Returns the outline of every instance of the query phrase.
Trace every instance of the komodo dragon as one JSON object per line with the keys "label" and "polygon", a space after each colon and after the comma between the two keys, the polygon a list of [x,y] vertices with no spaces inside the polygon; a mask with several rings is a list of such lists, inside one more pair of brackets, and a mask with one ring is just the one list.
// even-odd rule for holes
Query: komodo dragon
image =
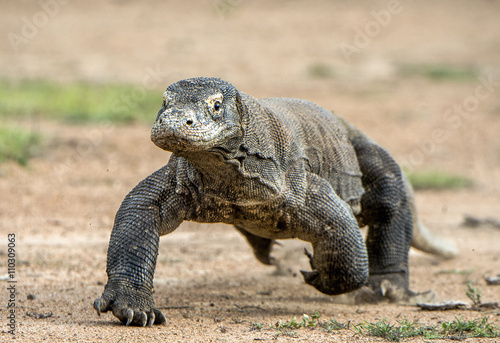
{"label": "komodo dragon", "polygon": [[[164,315],[155,307],[153,297],[153,279],[158,253],[159,237],[172,232],[185,220],[208,223],[221,222],[231,224],[246,237],[257,259],[264,264],[274,264],[270,254],[275,239],[299,238],[312,244],[314,254],[306,252],[313,271],[302,271],[305,281],[321,292],[331,295],[349,292],[366,285],[372,290],[376,300],[383,300],[382,282],[388,282],[398,290],[396,300],[406,300],[416,294],[409,290],[408,254],[411,243],[422,250],[446,256],[454,255],[453,247],[434,241],[417,219],[411,187],[394,159],[382,148],[345,120],[311,102],[287,98],[254,98],[238,90],[229,83],[216,78],[201,78],[183,80],[169,86],[163,96],[163,103],[151,132],[151,140],[159,147],[173,153],[166,165],[142,181],[127,195],[117,213],[110,239],[107,258],[108,281],[101,297],[95,300],[94,307],[99,314],[111,310],[122,323],[142,326],[167,323]],[[366,242],[359,230],[365,225],[369,227]]]}

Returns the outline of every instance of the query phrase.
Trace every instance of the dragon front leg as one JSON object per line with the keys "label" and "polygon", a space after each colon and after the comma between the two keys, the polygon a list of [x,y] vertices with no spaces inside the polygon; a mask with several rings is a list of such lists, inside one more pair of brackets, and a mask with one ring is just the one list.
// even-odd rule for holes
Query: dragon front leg
{"label": "dragon front leg", "polygon": [[185,202],[175,191],[174,165],[168,164],[141,182],[127,195],[116,215],[114,225],[110,239],[107,258],[107,270],[108,280],[103,293],[94,303],[94,307],[99,315],[103,312],[111,311],[123,324],[143,326],[166,323],[166,319],[160,310],[155,308],[153,296],[153,281],[158,252],[160,235],[166,234],[174,230],[183,220],[186,208]]}
{"label": "dragon front leg", "polygon": [[313,247],[313,254],[306,252],[311,264],[312,271],[301,271],[306,282],[325,294],[333,295],[345,293],[359,288],[365,284],[368,278],[368,259],[365,244],[356,220],[349,205],[339,198],[327,181],[314,174],[307,174],[307,188],[304,201],[308,205],[295,207],[290,223],[298,238],[311,242]]}

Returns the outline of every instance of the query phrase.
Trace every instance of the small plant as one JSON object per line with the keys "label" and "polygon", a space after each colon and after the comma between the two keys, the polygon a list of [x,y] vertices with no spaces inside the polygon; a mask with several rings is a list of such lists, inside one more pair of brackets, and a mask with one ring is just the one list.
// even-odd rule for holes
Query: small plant
{"label": "small plant", "polygon": [[103,84],[78,82],[62,84],[44,80],[34,80],[10,81],[0,80],[0,117],[28,118],[35,113],[42,118],[58,120],[74,123],[82,123],[106,121],[117,123],[129,123],[137,120],[151,123],[155,118],[161,103],[162,88],[152,90],[140,85],[116,84]]}
{"label": "small plant", "polygon": [[7,160],[13,160],[22,165],[26,165],[29,159],[36,154],[36,151],[41,140],[41,135],[21,128],[16,126],[7,126],[3,127],[0,127],[0,163]]}
{"label": "small plant", "polygon": [[472,274],[474,271],[474,269],[467,269],[463,270],[459,269],[451,269],[449,270],[443,270],[436,272],[436,275],[446,274],[463,275],[467,276]]}
{"label": "small plant", "polygon": [[290,328],[286,328],[282,329],[278,329],[274,337],[275,339],[280,336],[290,337],[294,338],[298,338],[298,333],[296,330],[288,329]]}
{"label": "small plant", "polygon": [[417,172],[413,171],[404,171],[409,180],[415,190],[435,190],[456,189],[460,189],[469,187],[473,185],[473,182],[469,179],[463,176],[450,174],[440,171],[421,171]]}
{"label": "small plant", "polygon": [[415,322],[411,322],[407,320],[398,321],[397,324],[390,324],[384,319],[375,323],[366,323],[353,326],[356,331],[362,335],[366,335],[379,337],[392,342],[398,342],[404,339],[414,337],[422,337],[425,339],[442,339],[451,336],[458,336],[459,339],[484,337],[485,338],[491,338],[500,337],[500,328],[492,323],[488,323],[488,318],[484,318],[468,321],[461,320],[457,318],[453,321],[445,322],[440,326],[432,326],[422,325]]}
{"label": "small plant", "polygon": [[476,288],[473,284],[469,282],[467,285],[466,296],[472,301],[474,306],[477,306],[481,304],[482,291]]}
{"label": "small plant", "polygon": [[264,325],[260,323],[251,322],[252,328],[251,326],[251,330],[258,331],[262,331],[264,329]]}
{"label": "small plant", "polygon": [[303,314],[303,318],[302,322],[304,323],[303,327],[315,327],[318,325],[320,317],[321,317],[319,313],[319,312],[316,311],[310,316],[306,314]]}
{"label": "small plant", "polygon": [[329,321],[321,323],[320,326],[327,332],[329,332],[341,330],[347,329],[346,330],[350,329],[350,322],[346,323],[343,323],[339,322],[335,319],[334,319],[329,320]]}
{"label": "small plant", "polygon": [[330,78],[334,76],[334,74],[331,67],[325,64],[321,63],[314,63],[308,67],[308,73],[311,77],[316,78]]}
{"label": "small plant", "polygon": [[279,321],[275,323],[275,327],[279,330],[286,329],[296,329],[302,327],[301,324],[302,323],[297,322],[296,316],[294,316],[292,320],[287,322],[285,321],[279,320]]}
{"label": "small plant", "polygon": [[375,323],[371,323],[365,322],[365,324],[357,326],[356,328],[358,332],[362,333],[363,329],[367,331],[368,335],[383,338],[389,341],[398,342],[403,338],[412,337],[404,334],[409,330],[407,324],[399,326],[389,324],[384,318],[380,321]]}
{"label": "small plant", "polygon": [[492,323],[488,323],[488,318],[484,317],[485,318],[468,321],[462,320],[456,317],[454,321],[442,323],[442,334],[447,335],[457,335],[461,338],[466,338],[470,337],[477,338],[491,338],[500,337],[500,327],[499,327]]}
{"label": "small plant", "polygon": [[295,315],[292,320],[288,322],[284,322],[280,320],[275,324],[275,326],[278,330],[283,329],[298,329],[303,327],[312,328],[317,326],[318,324],[318,320],[320,316],[318,312],[315,312],[314,314],[310,316],[306,314],[303,314],[303,318],[301,322],[297,322],[297,319]]}
{"label": "small plant", "polygon": [[477,79],[478,75],[476,68],[465,66],[436,65],[424,65],[405,65],[400,67],[400,73],[406,76],[422,76],[435,81],[456,81],[469,82]]}
{"label": "small plant", "polygon": [[313,330],[318,328],[330,333],[337,330],[352,330],[364,336],[369,336],[378,337],[391,342],[399,342],[405,339],[415,337],[420,337],[427,340],[438,339],[457,338],[461,340],[468,338],[496,338],[500,337],[500,327],[493,323],[489,323],[487,318],[485,318],[467,321],[457,318],[453,321],[445,322],[438,326],[426,325],[405,319],[397,321],[394,325],[383,319],[374,323],[365,322],[357,325],[351,325],[351,323],[341,323],[333,319],[321,322],[319,313],[315,312],[312,316],[304,314],[300,323],[295,316],[291,321],[279,321],[272,325],[265,326],[264,324],[256,323],[252,323],[251,330],[260,331],[265,329],[270,330],[276,330],[274,337],[276,339],[280,336],[298,338],[298,329],[307,328]]}

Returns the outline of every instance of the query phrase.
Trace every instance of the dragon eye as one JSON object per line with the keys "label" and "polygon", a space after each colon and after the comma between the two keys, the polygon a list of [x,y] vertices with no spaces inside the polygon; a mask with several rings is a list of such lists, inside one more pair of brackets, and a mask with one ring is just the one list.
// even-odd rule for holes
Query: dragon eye
{"label": "dragon eye", "polygon": [[166,100],[163,100],[162,107],[164,107],[165,109],[166,105]]}
{"label": "dragon eye", "polygon": [[221,106],[221,102],[219,101],[215,101],[214,106],[213,104],[214,108],[215,111],[219,111],[219,110]]}

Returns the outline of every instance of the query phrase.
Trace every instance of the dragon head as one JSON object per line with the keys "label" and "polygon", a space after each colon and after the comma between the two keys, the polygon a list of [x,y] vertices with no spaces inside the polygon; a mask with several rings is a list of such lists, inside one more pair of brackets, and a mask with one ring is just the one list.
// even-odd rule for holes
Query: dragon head
{"label": "dragon head", "polygon": [[216,78],[199,77],[179,81],[169,86],[163,95],[163,103],[151,131],[151,139],[159,148],[176,153],[193,152],[214,149],[231,150],[243,136],[239,108],[241,104],[238,92],[234,86],[229,83]]}

